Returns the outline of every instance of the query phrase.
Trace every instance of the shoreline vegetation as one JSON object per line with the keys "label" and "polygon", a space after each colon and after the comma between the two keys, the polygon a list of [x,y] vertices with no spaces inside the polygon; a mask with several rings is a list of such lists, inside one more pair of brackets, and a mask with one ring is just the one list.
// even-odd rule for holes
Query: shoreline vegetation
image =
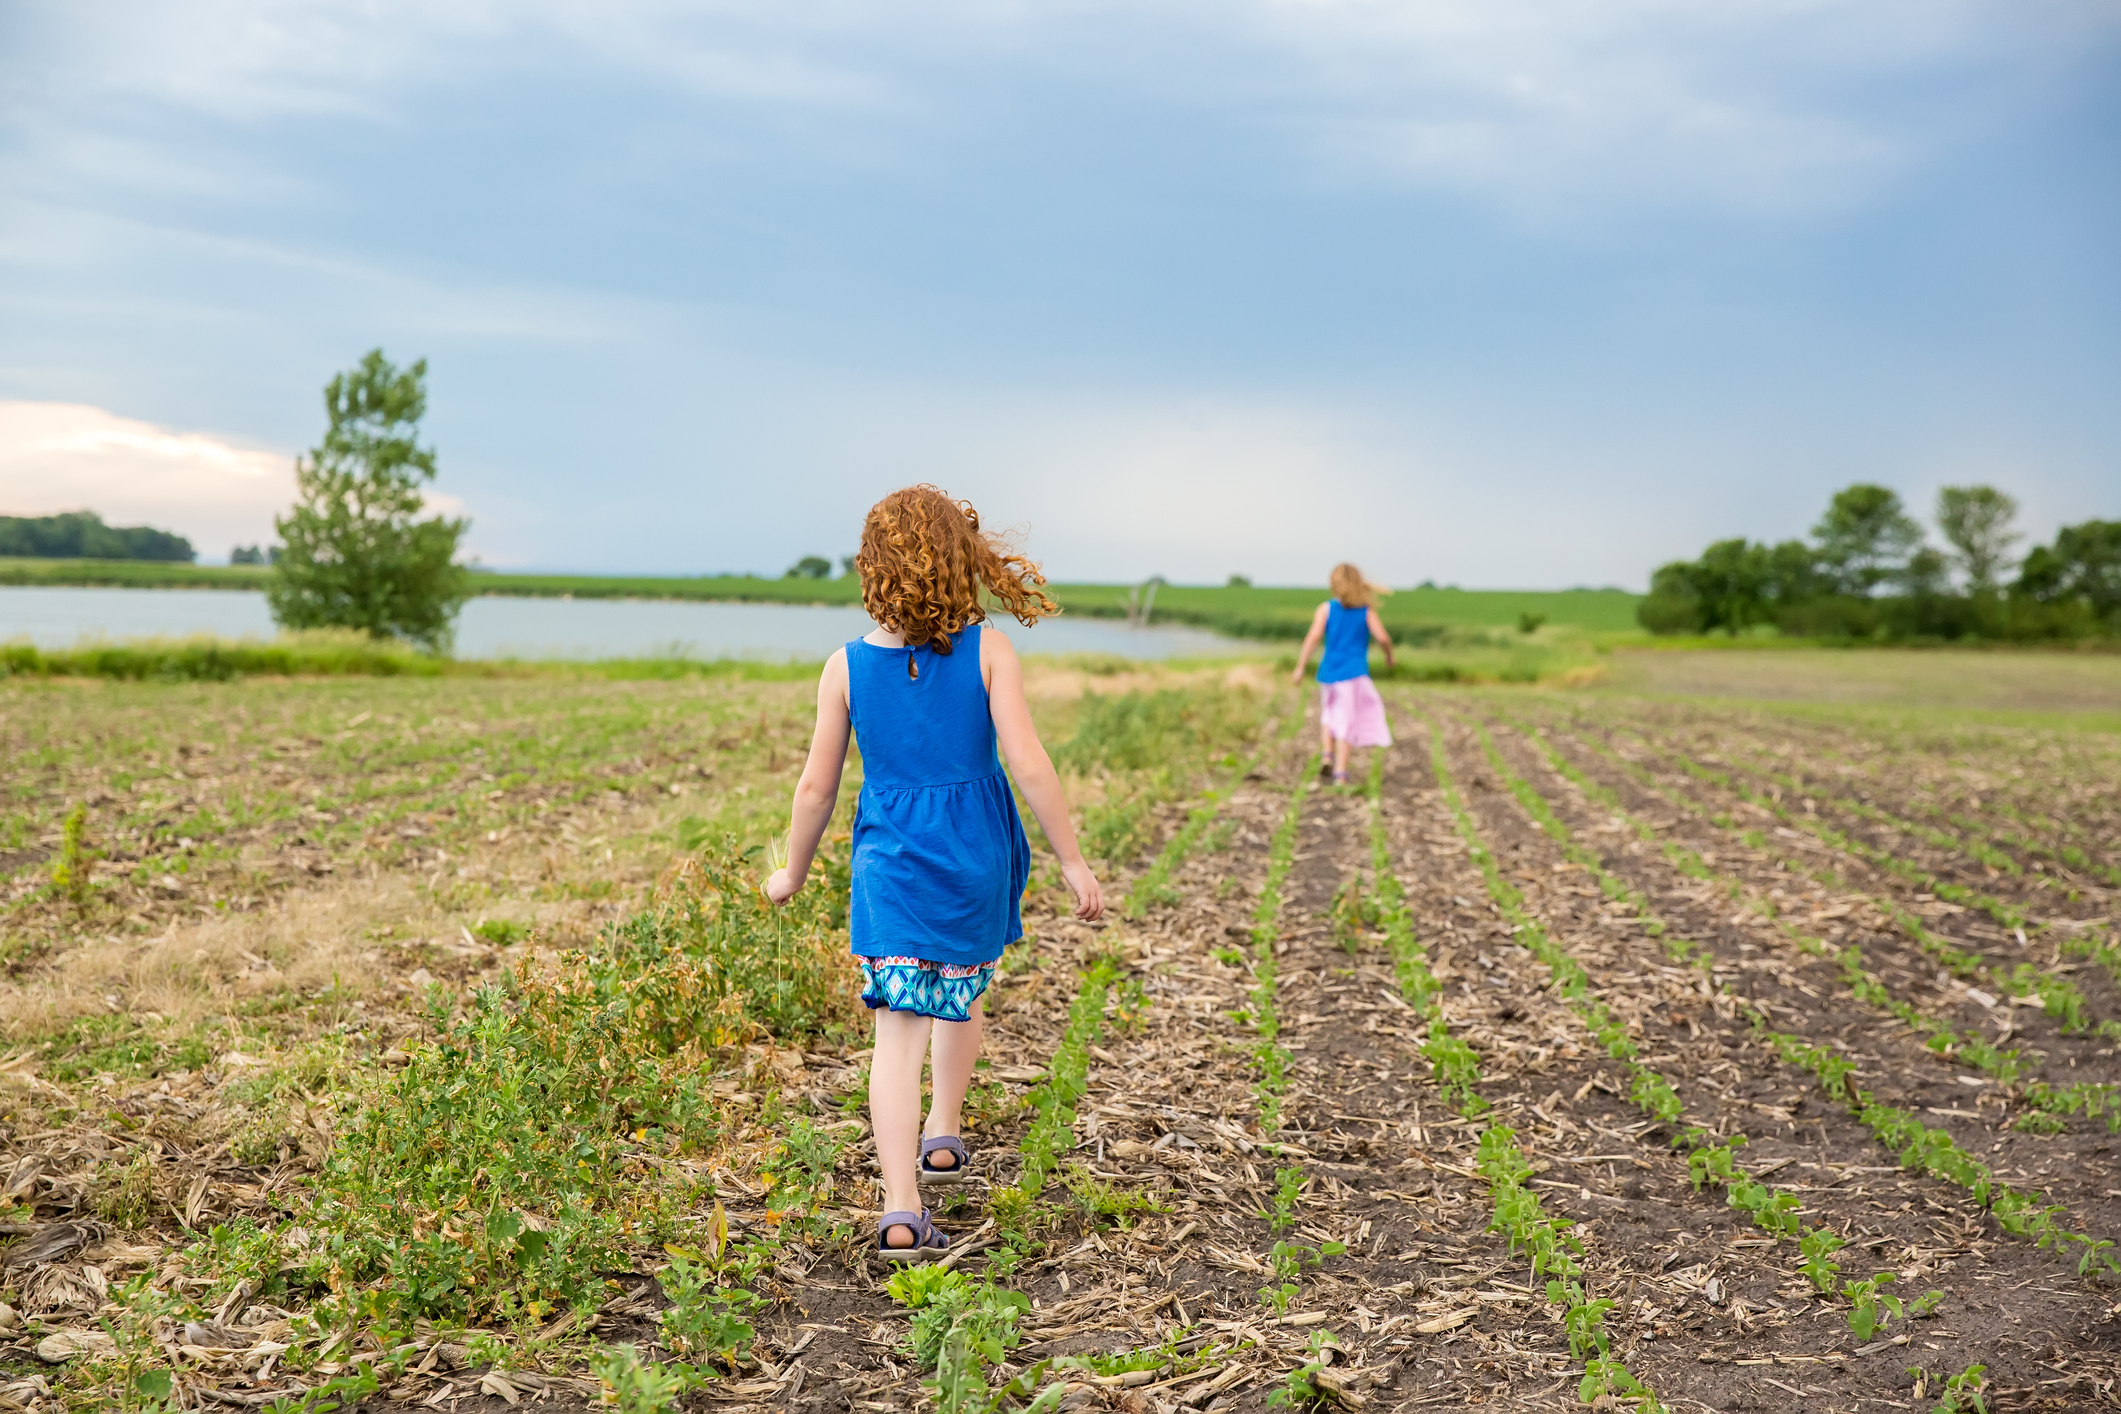
{"label": "shoreline vegetation", "polygon": [[[1599,632],[1633,633],[1639,595],[1616,588],[1549,591],[1471,590],[1425,586],[1396,592],[1379,605],[1392,632],[1422,640],[1448,628],[1521,628],[1527,622]],[[855,579],[733,575],[634,577],[476,571],[471,580],[475,596],[763,603],[856,607],[861,600]],[[1308,587],[1196,586],[1158,584],[1149,622],[1202,628],[1237,638],[1298,641],[1325,589]],[[140,561],[0,558],[0,586],[264,590],[273,571],[267,566],[208,566]],[[1068,612],[1086,617],[1127,619],[1135,586],[1057,582],[1046,587]]]}

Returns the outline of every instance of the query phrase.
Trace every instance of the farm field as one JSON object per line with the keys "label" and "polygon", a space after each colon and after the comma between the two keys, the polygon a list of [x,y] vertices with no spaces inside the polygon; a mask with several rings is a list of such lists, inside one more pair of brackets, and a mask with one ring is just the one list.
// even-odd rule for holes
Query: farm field
{"label": "farm field", "polygon": [[1837,714],[1863,708],[1934,709],[2011,713],[2071,713],[2074,727],[2121,728],[2121,652],[1805,649],[1801,648],[1723,649],[1623,651],[1608,656],[1606,684],[1618,691],[1639,695],[1726,698],[1815,704]]}
{"label": "farm field", "polygon": [[886,1281],[860,1259],[877,1215],[863,1098],[865,1038],[829,888],[773,915],[754,893],[807,737],[806,683],[575,677],[3,684],[6,1027],[0,1400],[25,1408],[558,1408],[985,1409],[1012,1378],[1065,1408],[1262,1409],[1275,1397],[1342,1408],[1975,1409],[2079,1409],[2117,1402],[2113,1233],[2121,1217],[2121,983],[2121,738],[2064,719],[1876,711],[1629,693],[1387,686],[1398,744],[1356,789],[1319,785],[1308,699],[1257,667],[1037,672],[1033,703],[1117,901],[1101,926],[1071,923],[1051,872],[1035,872],[1026,931],[990,998],[988,1059],[967,1126],[978,1178],[933,1200],[963,1249],[950,1270]]}

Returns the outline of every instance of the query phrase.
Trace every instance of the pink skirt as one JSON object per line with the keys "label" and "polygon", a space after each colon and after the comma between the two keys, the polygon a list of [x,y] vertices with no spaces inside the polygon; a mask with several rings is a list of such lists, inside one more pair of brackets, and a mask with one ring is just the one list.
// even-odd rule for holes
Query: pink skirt
{"label": "pink skirt", "polygon": [[1328,735],[1357,747],[1385,747],[1393,744],[1383,702],[1371,678],[1364,676],[1321,685],[1321,722]]}

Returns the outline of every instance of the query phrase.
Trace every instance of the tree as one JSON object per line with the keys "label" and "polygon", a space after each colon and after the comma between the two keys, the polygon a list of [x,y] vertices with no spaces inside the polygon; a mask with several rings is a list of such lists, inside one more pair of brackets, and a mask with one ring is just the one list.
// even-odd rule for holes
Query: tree
{"label": "tree", "polygon": [[822,580],[830,576],[833,567],[831,561],[821,556],[809,555],[799,560],[785,572],[784,578],[802,578]]}
{"label": "tree", "polygon": [[263,566],[266,562],[265,553],[261,547],[254,545],[246,547],[238,545],[231,550],[229,563],[233,565]]}
{"label": "tree", "polygon": [[1907,557],[1922,541],[1921,527],[1906,513],[1898,494],[1886,487],[1858,483],[1835,494],[1825,514],[1812,530],[1821,566],[1837,591],[1866,598],[1901,571]]}
{"label": "tree", "polygon": [[2014,543],[2023,537],[2010,528],[2019,508],[2014,498],[1990,486],[1979,485],[1968,487],[1944,487],[1939,492],[1936,515],[1939,530],[1952,547],[1952,558],[1965,575],[1969,591],[1980,595],[1995,591]]}
{"label": "tree", "polygon": [[1712,544],[1697,561],[1672,562],[1654,572],[1650,594],[1638,608],[1638,620],[1654,633],[1723,632],[1734,634],[1753,625],[1776,620],[1787,608],[1817,596],[1820,582],[1812,549],[1799,541],[1786,541],[1772,547],[1737,538]]}
{"label": "tree", "polygon": [[47,558],[79,558],[189,562],[196,558],[194,549],[185,537],[148,527],[115,527],[106,525],[95,511],[74,511],[43,517],[0,517],[0,555]]}
{"label": "tree", "polygon": [[418,425],[426,410],[425,359],[400,371],[377,348],[355,368],[334,377],[324,391],[329,426],[319,446],[297,464],[297,502],[275,525],[283,544],[266,592],[276,622],[289,629],[336,627],[362,630],[377,638],[401,637],[434,652],[447,651],[456,615],[471,592],[468,572],[455,559],[468,519],[416,518],[424,506],[421,487],[435,478],[435,453],[417,444]]}
{"label": "tree", "polygon": [[2094,521],[2061,528],[2053,545],[2035,547],[2025,559],[2016,588],[2018,592],[2038,601],[2049,603],[2085,602],[2099,619],[2112,620],[2121,610],[2121,521]]}

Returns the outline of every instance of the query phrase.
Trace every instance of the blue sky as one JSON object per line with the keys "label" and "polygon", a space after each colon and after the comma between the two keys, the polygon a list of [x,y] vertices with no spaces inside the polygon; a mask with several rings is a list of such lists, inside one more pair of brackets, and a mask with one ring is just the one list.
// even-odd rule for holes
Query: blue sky
{"label": "blue sky", "polygon": [[1344,556],[1394,583],[1643,585],[1652,566],[1726,534],[1799,535],[1839,484],[1884,480],[1926,511],[1938,485],[1988,479],[2021,496],[2028,531],[2121,510],[2121,9],[2112,3],[1857,0],[1277,0],[996,3],[33,3],[0,8],[0,501],[0,512],[88,502],[191,533],[209,557],[267,533],[288,458],[321,431],[320,385],[370,347],[428,360],[443,493],[475,518],[471,546],[491,564],[615,571],[778,570],[803,553],[851,550],[863,508],[890,486],[930,478],[1017,527],[1058,577],[1315,580]]}

